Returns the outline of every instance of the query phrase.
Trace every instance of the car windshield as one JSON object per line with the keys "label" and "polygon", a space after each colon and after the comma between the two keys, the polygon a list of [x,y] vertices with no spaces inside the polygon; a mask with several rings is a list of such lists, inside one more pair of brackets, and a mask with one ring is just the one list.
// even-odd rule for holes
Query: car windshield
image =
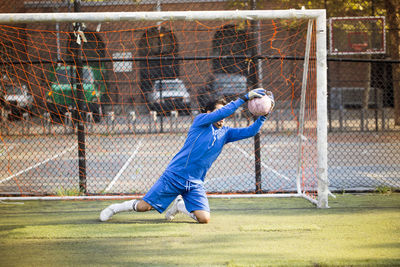
{"label": "car windshield", "polygon": [[56,81],[54,82],[61,84],[68,84],[72,83],[70,82],[72,77],[67,72],[65,68],[61,68],[63,69],[58,69],[56,75]]}
{"label": "car windshield", "polygon": [[[61,84],[72,84],[73,82],[73,78],[75,77],[75,68],[71,69],[72,68],[65,69],[67,68],[61,68],[57,70],[56,75],[56,81],[54,82]],[[94,82],[94,78],[93,71],[89,68],[84,66],[83,71],[83,83],[88,84],[90,84]],[[74,70],[74,72],[71,72],[71,70]]]}
{"label": "car windshield", "polygon": [[18,86],[6,85],[6,90],[8,95],[22,95],[23,93],[22,89],[19,87]]}

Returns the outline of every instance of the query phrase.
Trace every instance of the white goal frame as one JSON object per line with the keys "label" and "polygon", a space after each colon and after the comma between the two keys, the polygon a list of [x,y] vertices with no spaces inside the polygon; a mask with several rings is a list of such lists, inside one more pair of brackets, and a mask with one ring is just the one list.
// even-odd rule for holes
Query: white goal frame
{"label": "white goal frame", "polygon": [[[321,208],[328,208],[328,201],[329,189],[328,190],[327,142],[327,44],[326,11],[322,9],[310,10],[303,9],[299,10],[289,9],[291,10],[259,10],[243,11],[239,10],[233,11],[172,11],[166,12],[162,11],[146,12],[90,12],[68,13],[6,13],[0,14],[0,24],[40,23],[75,22],[95,22],[99,23],[110,22],[133,21],[159,21],[178,20],[182,21],[207,20],[228,20],[239,19],[253,20],[276,19],[308,19],[316,22],[316,70],[317,102],[317,146],[318,162],[317,170],[318,188],[317,192],[318,196],[317,200],[313,199],[302,192],[299,183],[299,174],[297,178],[297,193],[289,194],[257,194],[235,195],[224,196],[229,198],[240,197],[302,197],[307,199]],[[87,196],[77,197],[3,197],[0,200],[23,199],[21,200],[36,199],[76,199],[98,198],[104,199],[108,197],[100,196],[95,197]],[[308,60],[307,58],[304,60],[303,89],[305,88],[307,73]],[[132,198],[132,196],[109,196],[109,198]],[[307,46],[306,50],[308,49],[311,35],[308,34]],[[211,195],[208,197],[225,197],[220,195]],[[301,130],[298,137],[301,141]],[[302,123],[302,117],[299,122]]]}

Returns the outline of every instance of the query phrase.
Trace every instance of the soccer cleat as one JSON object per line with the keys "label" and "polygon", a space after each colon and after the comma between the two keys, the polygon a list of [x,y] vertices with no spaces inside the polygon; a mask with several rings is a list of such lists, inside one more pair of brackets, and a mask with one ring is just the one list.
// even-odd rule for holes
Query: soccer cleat
{"label": "soccer cleat", "polygon": [[166,212],[165,216],[166,220],[170,221],[174,219],[175,215],[179,213],[179,211],[178,206],[179,202],[183,201],[182,197],[179,195],[174,201],[172,205]]}
{"label": "soccer cleat", "polygon": [[99,216],[100,221],[107,221],[115,214],[120,212],[129,211],[133,211],[133,204],[134,204],[136,200],[129,200],[131,201],[126,201],[122,203],[118,204],[113,204],[104,209],[100,214],[100,218]]}
{"label": "soccer cleat", "polygon": [[106,208],[100,213],[100,218],[99,216],[100,221],[105,222],[103,221],[108,221],[116,212],[114,211],[113,206],[117,205],[119,204],[114,204],[112,205],[111,205]]}

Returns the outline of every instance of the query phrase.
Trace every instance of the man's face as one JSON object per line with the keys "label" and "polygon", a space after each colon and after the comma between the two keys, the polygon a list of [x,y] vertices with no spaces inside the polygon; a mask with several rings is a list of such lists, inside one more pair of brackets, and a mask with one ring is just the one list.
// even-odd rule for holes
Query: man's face
{"label": "man's face", "polygon": [[[222,128],[225,120],[223,119],[219,121],[214,123],[213,125],[217,128]],[[223,107],[225,105],[219,104],[218,103],[213,111],[217,110]],[[210,111],[206,112],[209,113],[210,113]]]}

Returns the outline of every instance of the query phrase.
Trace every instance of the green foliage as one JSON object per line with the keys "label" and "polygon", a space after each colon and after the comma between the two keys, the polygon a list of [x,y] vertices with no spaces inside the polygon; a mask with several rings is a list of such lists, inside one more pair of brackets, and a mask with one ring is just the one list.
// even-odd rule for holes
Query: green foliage
{"label": "green foliage", "polygon": [[62,187],[56,190],[56,195],[59,196],[78,196],[82,195],[78,188],[64,188]]}
{"label": "green foliage", "polygon": [[253,5],[255,4],[255,9],[260,9],[258,10],[264,9],[264,1],[243,0],[242,0],[228,0],[227,3],[228,8],[231,9],[245,10],[249,10],[253,9]]}
{"label": "green foliage", "polygon": [[384,6],[384,1],[357,0],[314,0],[302,1],[286,0],[282,0],[282,3],[288,7],[300,9],[303,5],[306,9],[327,9],[327,17],[357,16],[372,16],[382,15],[386,13]]}
{"label": "green foliage", "polygon": [[393,193],[393,189],[391,187],[385,186],[381,186],[377,187],[375,191],[380,194],[391,195],[389,194]]}

